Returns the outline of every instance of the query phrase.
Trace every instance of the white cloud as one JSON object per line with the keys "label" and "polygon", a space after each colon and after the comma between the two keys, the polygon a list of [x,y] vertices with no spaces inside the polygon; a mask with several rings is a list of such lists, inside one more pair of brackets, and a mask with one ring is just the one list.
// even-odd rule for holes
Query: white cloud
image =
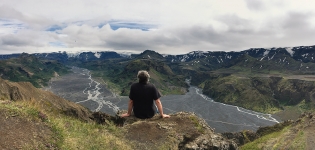
{"label": "white cloud", "polygon": [[90,50],[142,51],[146,49],[152,49],[162,53],[185,53],[195,50],[214,50],[238,51],[254,47],[282,47],[304,45],[315,45],[312,39],[315,39],[315,2],[308,0],[297,1],[293,0],[268,0],[264,1],[252,0],[236,0],[230,1],[208,0],[163,0],[159,1],[153,0],[122,0],[118,1],[100,0],[85,1],[81,0],[67,0],[44,1],[32,0],[25,1],[13,0],[0,0],[0,53],[14,52],[65,51]]}

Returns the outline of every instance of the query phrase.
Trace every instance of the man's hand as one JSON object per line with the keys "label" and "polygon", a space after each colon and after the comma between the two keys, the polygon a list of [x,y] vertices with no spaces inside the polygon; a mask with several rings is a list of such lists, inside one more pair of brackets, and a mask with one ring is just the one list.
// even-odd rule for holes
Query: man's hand
{"label": "man's hand", "polygon": [[126,114],[122,114],[121,117],[129,117],[131,115],[128,113],[124,113]]}
{"label": "man's hand", "polygon": [[162,114],[164,115],[161,115],[162,118],[170,118],[170,115]]}

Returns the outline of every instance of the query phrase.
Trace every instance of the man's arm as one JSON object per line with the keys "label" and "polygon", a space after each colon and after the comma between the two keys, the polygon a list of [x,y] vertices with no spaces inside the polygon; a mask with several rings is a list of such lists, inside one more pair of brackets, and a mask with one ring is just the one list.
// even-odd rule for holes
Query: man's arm
{"label": "man's arm", "polygon": [[121,117],[127,117],[131,115],[133,107],[133,100],[130,99],[128,105],[128,112],[124,114],[121,115]]}
{"label": "man's arm", "polygon": [[171,116],[164,114],[163,113],[163,109],[162,104],[160,100],[161,99],[157,99],[156,101],[155,99],[155,103],[158,108],[160,114],[162,118],[168,118]]}

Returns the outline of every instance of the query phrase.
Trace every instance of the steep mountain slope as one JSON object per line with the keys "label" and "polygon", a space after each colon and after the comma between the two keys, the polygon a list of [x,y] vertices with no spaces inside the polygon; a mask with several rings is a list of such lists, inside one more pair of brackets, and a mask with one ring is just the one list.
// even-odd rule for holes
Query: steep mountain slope
{"label": "steep mountain slope", "polygon": [[[305,111],[314,110],[315,106],[315,101],[313,96],[315,83],[313,79],[315,64],[310,61],[315,51],[308,51],[314,49],[314,47],[305,47],[302,51],[299,47],[290,49],[289,48],[265,49],[251,49],[247,51],[242,55],[235,59],[230,61],[230,65],[228,67],[219,69],[212,72],[204,82],[199,82],[198,85],[202,85],[204,94],[205,94],[213,98],[217,101],[243,107],[249,109],[262,112],[273,113],[277,112],[292,106],[297,107],[294,109],[290,109],[291,112],[287,114],[280,114],[282,118],[291,119],[295,119],[300,113]],[[297,56],[297,54],[306,56],[304,61]],[[300,108],[300,105],[306,105],[307,107]],[[291,118],[287,117],[291,114]]]}
{"label": "steep mountain slope", "polygon": [[24,54],[23,54],[18,57],[0,61],[0,73],[1,78],[6,79],[13,81],[26,81],[31,82],[34,86],[39,87],[41,87],[47,84],[47,83],[51,77],[60,75],[64,74],[68,72],[68,68],[61,64],[56,61],[52,61],[42,60],[32,55]]}
{"label": "steep mountain slope", "polygon": [[232,61],[231,62],[230,67],[227,69],[232,69],[236,71],[244,72],[257,73],[271,73],[276,74],[274,73],[281,74],[314,74],[315,72],[313,71],[315,67],[314,63],[306,62],[304,62],[300,60],[296,60],[288,54],[286,50],[280,49],[279,50],[269,51],[265,51],[264,55],[260,57],[254,57],[255,55],[250,56],[249,54],[245,54],[238,58]]}
{"label": "steep mountain slope", "polygon": [[29,101],[35,101],[39,102],[44,109],[48,109],[50,111],[56,111],[73,116],[80,118],[82,120],[89,121],[91,117],[91,112],[85,108],[80,105],[76,105],[75,103],[71,102],[57,96],[50,92],[41,90],[42,89],[35,88],[31,83],[27,82],[10,82],[6,80],[4,80],[0,78],[0,93],[1,95],[0,100],[20,101],[24,100]]}
{"label": "steep mountain slope", "polygon": [[223,77],[219,76],[210,80],[206,82],[204,87],[203,92],[213,98],[217,101],[225,103],[243,107],[248,109],[257,111],[262,112],[274,113],[281,110],[286,106],[295,106],[303,102],[305,102],[309,107],[300,111],[305,111],[309,110],[314,109],[315,99],[314,95],[315,89],[315,81],[310,81],[295,79],[288,79],[284,77],[261,77],[247,77],[235,75],[231,75]]}
{"label": "steep mountain slope", "polygon": [[[247,55],[254,59],[251,60],[257,63],[248,66],[260,69],[267,66],[276,65],[287,65],[287,68],[297,69],[304,69],[304,71],[311,70],[311,68],[304,64],[309,62],[314,63],[315,53],[315,46],[301,46],[299,47],[274,48],[253,48],[246,50],[238,52],[212,52],[208,51],[208,52],[195,51],[184,55],[169,55],[165,56],[168,62],[180,62],[187,65],[187,66],[191,66],[195,65],[203,60],[202,65],[207,66],[207,68],[213,70],[230,67],[236,65],[236,63],[244,61],[246,63],[248,58],[244,57],[244,55]],[[266,62],[264,63],[270,65],[264,65],[260,62]],[[280,67],[275,69],[281,69]],[[259,63],[263,65],[262,67]],[[291,60],[287,59],[291,58]]]}
{"label": "steep mountain slope", "polygon": [[241,149],[247,150],[260,149],[264,150],[267,149],[297,149],[310,150],[314,149],[315,143],[315,139],[313,135],[315,131],[315,119],[314,114],[310,113],[306,113],[301,115],[299,119],[295,121],[290,121],[270,127],[267,127],[259,129],[254,136],[260,138],[254,138],[251,140],[247,139],[247,142],[252,141],[242,146]]}
{"label": "steep mountain slope", "polygon": [[152,59],[162,61],[166,60],[165,59],[162,55],[152,50],[146,50],[141,53],[139,54],[132,54],[131,57],[133,59]]}
{"label": "steep mountain slope", "polygon": [[110,129],[116,129],[112,122],[107,118],[111,118],[107,115],[104,115],[103,120],[106,116],[107,125],[99,125],[94,122],[100,120],[99,115],[91,112],[82,106],[66,100],[55,95],[50,92],[35,88],[33,85],[28,82],[10,82],[6,80],[0,79],[0,115],[0,149],[75,149],[79,148],[86,149],[103,149],[103,147],[121,149],[131,149],[126,140],[116,137],[112,131],[110,134]]}

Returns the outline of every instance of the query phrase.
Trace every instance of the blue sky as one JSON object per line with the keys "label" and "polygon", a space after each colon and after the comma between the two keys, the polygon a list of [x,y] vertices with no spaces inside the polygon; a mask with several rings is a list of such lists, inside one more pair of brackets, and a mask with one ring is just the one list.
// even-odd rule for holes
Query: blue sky
{"label": "blue sky", "polygon": [[21,22],[17,21],[19,20],[9,19],[1,19],[0,17],[0,26],[1,28],[0,33],[5,34],[11,33],[15,34],[16,33],[20,30],[26,28],[26,25]]}
{"label": "blue sky", "polygon": [[311,0],[235,0],[231,1],[209,0],[145,0],[120,0],[116,1],[102,0],[66,0],[43,1],[33,0],[0,0],[0,54],[25,52],[29,53],[61,51],[110,51],[139,53],[147,49],[155,50],[163,54],[181,54],[196,50],[207,51],[239,51],[251,48],[266,47],[286,47],[315,45],[315,2]]}

